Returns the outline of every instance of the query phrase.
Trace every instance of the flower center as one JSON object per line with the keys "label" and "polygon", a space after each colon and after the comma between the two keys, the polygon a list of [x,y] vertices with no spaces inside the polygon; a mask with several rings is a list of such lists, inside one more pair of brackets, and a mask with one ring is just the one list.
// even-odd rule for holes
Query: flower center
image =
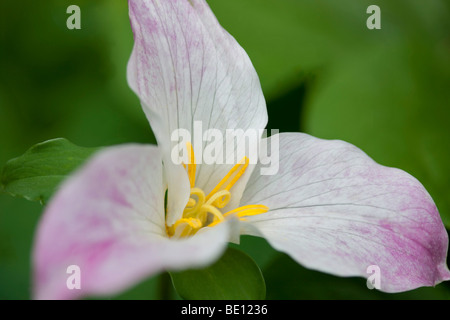
{"label": "flower center", "polygon": [[166,231],[169,237],[188,237],[193,235],[199,230],[204,227],[212,227],[222,222],[229,216],[234,216],[244,222],[248,216],[258,215],[266,212],[270,209],[263,205],[248,205],[239,207],[223,214],[220,209],[224,208],[229,202],[231,198],[231,189],[233,186],[245,172],[249,164],[249,160],[246,156],[228,172],[225,176],[214,188],[207,196],[201,188],[195,187],[195,180],[196,168],[195,157],[192,145],[188,141],[187,145],[189,165],[182,164],[187,171],[190,183],[190,197],[183,212],[183,217],[170,226],[166,226]]}

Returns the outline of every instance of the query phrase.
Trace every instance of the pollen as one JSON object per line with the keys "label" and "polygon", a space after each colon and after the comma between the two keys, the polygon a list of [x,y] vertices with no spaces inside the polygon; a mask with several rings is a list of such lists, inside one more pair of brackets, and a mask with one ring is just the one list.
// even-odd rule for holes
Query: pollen
{"label": "pollen", "polygon": [[224,213],[221,210],[228,204],[231,199],[232,193],[232,188],[245,172],[249,164],[249,158],[243,157],[207,195],[203,190],[195,186],[196,164],[194,152],[192,144],[187,142],[188,160],[188,164],[182,163],[188,175],[190,186],[190,197],[183,212],[183,217],[170,226],[166,226],[166,231],[169,237],[174,237],[179,238],[192,236],[202,228],[207,227],[213,227],[223,222],[228,218],[233,216],[242,221],[245,221],[247,217],[261,214],[266,212],[270,209],[264,205],[259,204],[242,206]]}

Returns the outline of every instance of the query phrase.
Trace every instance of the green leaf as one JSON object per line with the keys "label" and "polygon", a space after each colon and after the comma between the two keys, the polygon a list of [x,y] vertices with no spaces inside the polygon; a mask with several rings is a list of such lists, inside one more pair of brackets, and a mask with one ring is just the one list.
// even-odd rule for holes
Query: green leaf
{"label": "green leaf", "polygon": [[271,0],[209,0],[208,2],[216,15],[219,21],[230,34],[234,36],[247,52],[252,61],[259,76],[264,93],[269,100],[283,92],[301,77],[305,73],[313,71],[353,50],[361,44],[366,42],[371,35],[366,32],[367,7],[372,3],[368,0],[342,0],[338,2],[331,0],[279,0],[275,2]]}
{"label": "green leaf", "polygon": [[8,161],[4,167],[1,176],[1,184],[4,191],[14,196],[21,197],[33,201],[39,201],[43,204],[47,202],[58,186],[64,179],[99,148],[86,148],[77,146],[65,139],[61,138],[57,138],[40,143],[32,147],[21,156]]}
{"label": "green leaf", "polygon": [[290,299],[294,300],[301,299],[337,299],[390,300],[419,299],[448,300],[450,297],[450,289],[447,283],[442,283],[434,287],[426,287],[402,293],[387,293],[381,292],[375,289],[368,289],[364,278],[348,278],[338,277],[304,268],[298,264],[288,256],[284,254],[280,254],[264,271],[267,287],[267,299],[281,300]]}
{"label": "green leaf", "polygon": [[224,255],[213,265],[203,269],[195,269],[179,272],[171,272],[172,281],[177,292],[183,299],[196,300],[251,300],[256,299],[260,300],[265,298],[265,283],[261,271],[254,261],[246,254],[239,250],[232,248],[228,248]]}
{"label": "green leaf", "polygon": [[[378,0],[376,4],[381,8],[382,30],[367,30],[366,21],[369,16],[366,12],[368,6],[374,4],[372,0],[343,0],[339,1],[331,0],[259,0],[207,0],[223,27],[233,35],[246,51],[251,59],[259,76],[265,95],[270,100],[284,91],[304,74],[320,72],[321,68],[352,55],[357,55],[364,46],[372,41],[376,41],[385,46],[398,39],[415,37],[424,42],[437,37],[448,31],[448,26],[442,27],[442,23],[448,24],[447,9],[444,2],[440,0],[427,1],[419,0]],[[440,46],[444,46],[444,39]]]}

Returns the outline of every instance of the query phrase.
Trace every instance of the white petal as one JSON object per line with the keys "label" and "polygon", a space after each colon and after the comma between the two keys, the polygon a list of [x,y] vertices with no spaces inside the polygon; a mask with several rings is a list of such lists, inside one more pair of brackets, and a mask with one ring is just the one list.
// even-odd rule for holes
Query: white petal
{"label": "white petal", "polygon": [[[166,233],[164,211],[164,193],[166,185],[162,175],[161,155],[158,148],[151,146],[125,145],[103,149],[98,153],[74,175],[65,182],[49,204],[40,222],[36,237],[34,252],[35,297],[39,299],[72,299],[87,295],[114,294],[129,287],[146,278],[164,270],[177,270],[185,268],[201,266],[214,262],[224,250],[229,237],[229,224],[222,224],[214,228],[206,228],[204,232],[184,240],[169,239]],[[67,273],[67,269],[74,264],[80,268],[80,281],[81,289],[70,289],[65,282],[73,275]]]}
{"label": "white petal", "polygon": [[446,265],[448,237],[434,202],[421,184],[413,177],[401,170],[378,165],[359,149],[345,142],[321,140],[305,134],[280,134],[280,171],[274,176],[260,176],[257,167],[250,179],[241,204],[264,204],[271,210],[264,214],[248,218],[253,227],[247,233],[263,236],[276,248],[287,253],[300,263],[310,268],[342,276],[359,276],[368,277],[367,268],[372,265],[378,265],[381,271],[381,290],[391,292],[410,290],[420,286],[432,286],[441,281],[450,279],[450,273]]}
{"label": "white petal", "polygon": [[[178,144],[169,140],[174,129],[182,128],[187,129],[193,135],[194,121],[200,121],[204,132],[210,128],[219,129],[225,137],[225,129],[263,129],[267,122],[267,112],[258,77],[246,53],[233,38],[220,25],[204,0],[168,0],[162,1],[140,0],[130,0],[130,17],[134,34],[135,43],[128,67],[128,80],[131,87],[138,95],[157,138],[159,146],[163,149],[165,163],[170,161],[170,151]],[[197,170],[197,186],[209,192],[224,176],[233,165],[198,165]],[[181,171],[168,172],[169,192],[177,188],[175,181],[170,175],[179,176]],[[176,208],[168,212],[180,212],[180,208]],[[180,217],[168,218],[172,221]]]}

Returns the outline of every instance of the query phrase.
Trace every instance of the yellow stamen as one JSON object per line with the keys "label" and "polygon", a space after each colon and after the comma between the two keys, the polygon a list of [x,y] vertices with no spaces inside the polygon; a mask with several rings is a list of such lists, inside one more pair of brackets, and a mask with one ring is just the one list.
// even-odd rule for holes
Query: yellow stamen
{"label": "yellow stamen", "polygon": [[201,210],[205,212],[206,213],[210,213],[214,216],[214,220],[223,221],[224,219],[224,218],[222,214],[216,207],[209,205],[204,205]]}
{"label": "yellow stamen", "polygon": [[190,183],[190,187],[193,188],[194,188],[195,184],[196,164],[196,162],[193,147],[191,143],[189,142],[187,142],[188,157],[189,161],[188,166],[188,175]]}
{"label": "yellow stamen", "polygon": [[[267,206],[263,205],[248,205],[240,207],[239,207],[233,210],[227,212],[222,216],[225,218],[227,217],[235,214],[241,221],[246,221],[245,217],[257,215],[267,212],[269,209]],[[208,225],[208,227],[212,227],[221,222],[222,221],[215,221]]]}
{"label": "yellow stamen", "polygon": [[222,208],[230,201],[231,197],[231,193],[227,190],[224,190],[217,192],[210,197],[206,202],[207,206],[211,204],[219,208]]}
{"label": "yellow stamen", "polygon": [[186,203],[186,208],[190,207],[190,208],[195,206],[196,205],[196,201],[194,199],[190,198],[188,201],[187,205]]}
{"label": "yellow stamen", "polygon": [[224,218],[231,215],[236,214],[237,217],[241,218],[241,217],[257,215],[263,213],[267,212],[269,209],[267,206],[263,205],[247,205],[245,206],[239,207],[233,210],[229,211],[224,214]]}
{"label": "yellow stamen", "polygon": [[206,198],[207,200],[213,195],[221,189],[221,188],[238,169],[242,166],[242,167],[234,177],[232,180],[224,189],[229,191],[232,187],[244,173],[246,170],[249,164],[249,160],[245,155],[244,158],[230,170],[226,176],[222,179],[208,195]]}
{"label": "yellow stamen", "polygon": [[178,228],[181,226],[183,228],[183,232],[186,231],[187,227],[189,227],[193,229],[198,229],[202,227],[202,223],[198,219],[192,218],[183,218],[178,220],[175,224],[170,227],[167,227],[167,232],[169,236],[173,236]]}
{"label": "yellow stamen", "polygon": [[195,187],[195,181],[196,167],[194,151],[191,143],[187,142],[187,147],[189,164],[182,164],[187,171],[191,189],[190,197],[183,212],[183,216],[171,226],[166,226],[166,231],[169,237],[186,237],[194,235],[200,229],[204,227],[212,227],[224,221],[226,217],[233,216],[237,217],[240,221],[245,221],[247,217],[261,214],[266,212],[270,209],[263,205],[248,205],[240,207],[222,214],[219,209],[223,208],[228,204],[231,199],[231,189],[239,179],[245,172],[249,164],[249,159],[245,157],[229,171],[225,177],[219,182],[207,196],[200,188]]}
{"label": "yellow stamen", "polygon": [[[201,189],[197,188],[191,188],[190,197],[190,198],[183,212],[183,215],[188,215],[194,212],[198,211],[205,202],[205,195],[203,191]],[[192,197],[193,195],[197,196],[198,200],[196,202]],[[193,203],[195,204],[193,205],[189,205]]]}

